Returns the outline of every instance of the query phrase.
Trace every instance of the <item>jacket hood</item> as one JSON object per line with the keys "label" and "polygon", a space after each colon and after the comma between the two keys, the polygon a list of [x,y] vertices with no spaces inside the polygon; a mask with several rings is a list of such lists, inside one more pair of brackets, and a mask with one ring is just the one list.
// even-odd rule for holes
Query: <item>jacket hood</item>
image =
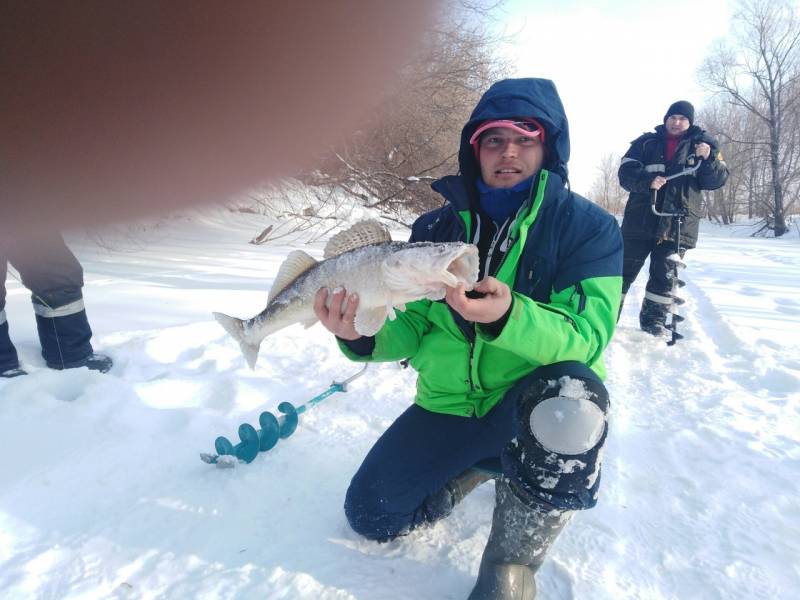
{"label": "jacket hood", "polygon": [[537,78],[504,79],[495,83],[484,93],[462,131],[459,154],[459,164],[462,174],[470,181],[474,181],[480,172],[479,166],[469,140],[479,124],[487,120],[520,117],[531,117],[540,122],[545,129],[545,145],[547,149],[544,168],[558,174],[565,182],[567,178],[567,166],[570,150],[568,123],[564,109],[554,83],[550,80]]}

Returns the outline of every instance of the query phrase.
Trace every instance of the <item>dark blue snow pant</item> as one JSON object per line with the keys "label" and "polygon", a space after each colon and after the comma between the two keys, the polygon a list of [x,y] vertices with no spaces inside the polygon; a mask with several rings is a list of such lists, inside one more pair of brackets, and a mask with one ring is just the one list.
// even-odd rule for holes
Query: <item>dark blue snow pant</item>
{"label": "dark blue snow pant", "polygon": [[[623,278],[623,294],[627,293],[640,271],[646,259],[650,256],[649,278],[646,287],[646,291],[660,297],[670,298],[672,287],[672,281],[671,277],[672,267],[666,260],[669,255],[675,253],[676,249],[674,241],[667,240],[657,244],[655,239],[640,239],[624,239]],[[680,257],[684,256],[686,249],[681,247]]]}
{"label": "dark blue snow pant", "polygon": [[77,259],[64,242],[60,234],[54,233],[34,238],[26,236],[23,244],[7,238],[0,240],[0,372],[19,367],[17,354],[9,336],[9,330],[5,308],[6,299],[5,280],[9,263],[19,272],[22,282],[32,293],[32,299],[43,356],[48,366],[55,368],[69,367],[80,362],[93,353],[90,339],[92,334],[82,301],[83,271]]}
{"label": "dark blue snow pant", "polygon": [[445,484],[480,461],[500,457],[504,475],[534,501],[542,500],[558,508],[572,510],[591,508],[595,503],[599,484],[600,454],[606,435],[605,427],[598,443],[588,451],[579,455],[562,456],[546,449],[537,441],[528,424],[532,410],[541,402],[559,392],[558,379],[565,375],[583,382],[592,401],[607,415],[609,395],[595,373],[579,362],[563,362],[539,368],[518,382],[488,414],[481,418],[440,414],[412,405],[388,428],[371,449],[353,478],[346,495],[345,514],[352,528],[358,533],[370,539],[382,541],[406,534],[422,523],[432,523],[449,514],[453,507],[442,500]]}

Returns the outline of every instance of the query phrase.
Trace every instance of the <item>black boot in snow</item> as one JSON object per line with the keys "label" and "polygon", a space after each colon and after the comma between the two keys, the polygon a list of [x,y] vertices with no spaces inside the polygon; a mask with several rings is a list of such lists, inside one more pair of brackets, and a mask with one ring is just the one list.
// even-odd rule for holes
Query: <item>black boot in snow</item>
{"label": "black boot in snow", "polygon": [[495,477],[495,476],[485,471],[474,468],[470,468],[447,483],[445,487],[451,495],[453,507],[460,502],[472,491],[481,484]]}
{"label": "black boot in snow", "polygon": [[428,497],[424,504],[426,519],[429,523],[433,523],[450,514],[455,506],[468,494],[481,484],[495,477],[492,473],[472,467],[468,469],[445,484],[442,489]]}
{"label": "black boot in snow", "polygon": [[666,318],[670,311],[670,304],[658,302],[645,297],[643,301],[639,316],[640,326],[641,330],[654,336],[666,336],[670,333],[666,328]]}
{"label": "black boot in snow", "polygon": [[477,582],[467,600],[533,600],[536,595],[535,573],[541,565],[549,548],[571,517],[572,511],[565,511],[538,501],[528,504],[518,498],[508,481],[502,478],[496,482],[496,499],[491,532],[481,560]]}
{"label": "black boot in snow", "polygon": [[60,363],[48,363],[48,367],[58,370],[86,367],[90,370],[97,371],[101,373],[105,373],[109,371],[113,365],[113,361],[108,355],[93,353],[82,359],[68,363],[58,364]]}
{"label": "black boot in snow", "polygon": [[101,373],[106,373],[113,367],[113,361],[109,356],[97,353],[93,353],[84,360],[82,366],[84,366],[91,370],[97,371]]}
{"label": "black boot in snow", "polygon": [[12,378],[24,375],[27,375],[27,372],[21,368],[17,367],[17,368],[8,369],[0,373],[0,378]]}

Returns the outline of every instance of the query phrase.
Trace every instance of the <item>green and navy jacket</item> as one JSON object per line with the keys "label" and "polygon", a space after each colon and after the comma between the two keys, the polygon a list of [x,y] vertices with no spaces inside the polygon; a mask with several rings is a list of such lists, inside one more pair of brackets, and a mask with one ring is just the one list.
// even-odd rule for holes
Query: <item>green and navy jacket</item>
{"label": "green and navy jacket", "polygon": [[[460,241],[477,243],[481,256],[481,276],[492,275],[512,287],[512,306],[500,330],[466,321],[443,301],[423,300],[411,303],[370,340],[368,354],[359,354],[351,344],[339,343],[344,353],[357,361],[393,361],[407,358],[418,373],[416,403],[430,411],[465,416],[484,416],[517,381],[538,367],[562,361],[580,361],[604,378],[603,352],[613,335],[621,292],[622,242],[616,220],[596,205],[568,190],[564,181],[569,150],[566,119],[552,83],[541,78],[498,81],[484,96],[462,132],[461,175],[442,178],[432,185],[447,201],[446,205],[419,218],[412,227],[411,241]],[[549,166],[533,177],[530,194],[516,215],[499,226],[480,211],[475,181],[479,170],[468,141],[478,124],[487,119],[532,115],[546,127]]]}

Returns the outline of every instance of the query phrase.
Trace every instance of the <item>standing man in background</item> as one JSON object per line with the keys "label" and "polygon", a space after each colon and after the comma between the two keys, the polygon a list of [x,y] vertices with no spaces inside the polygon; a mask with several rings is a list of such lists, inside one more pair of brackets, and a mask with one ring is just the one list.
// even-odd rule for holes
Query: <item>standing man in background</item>
{"label": "standing man in background", "polygon": [[[641,330],[656,336],[666,335],[665,322],[673,304],[671,270],[667,258],[677,252],[682,259],[686,250],[696,247],[700,219],[702,215],[702,191],[721,188],[727,180],[728,170],[715,139],[694,123],[694,107],[686,100],[674,102],[667,110],[662,125],[634,140],[622,159],[618,174],[621,186],[630,193],[625,209],[622,227],[624,246],[623,277],[623,301],[649,254],[650,258],[650,271],[644,299],[639,316]],[[653,194],[657,194],[655,206],[659,212],[672,213],[686,211],[685,216],[681,217],[680,241],[675,239],[675,218],[655,215],[651,207]],[[667,180],[668,176],[678,173],[695,160],[703,161],[694,173]]]}

